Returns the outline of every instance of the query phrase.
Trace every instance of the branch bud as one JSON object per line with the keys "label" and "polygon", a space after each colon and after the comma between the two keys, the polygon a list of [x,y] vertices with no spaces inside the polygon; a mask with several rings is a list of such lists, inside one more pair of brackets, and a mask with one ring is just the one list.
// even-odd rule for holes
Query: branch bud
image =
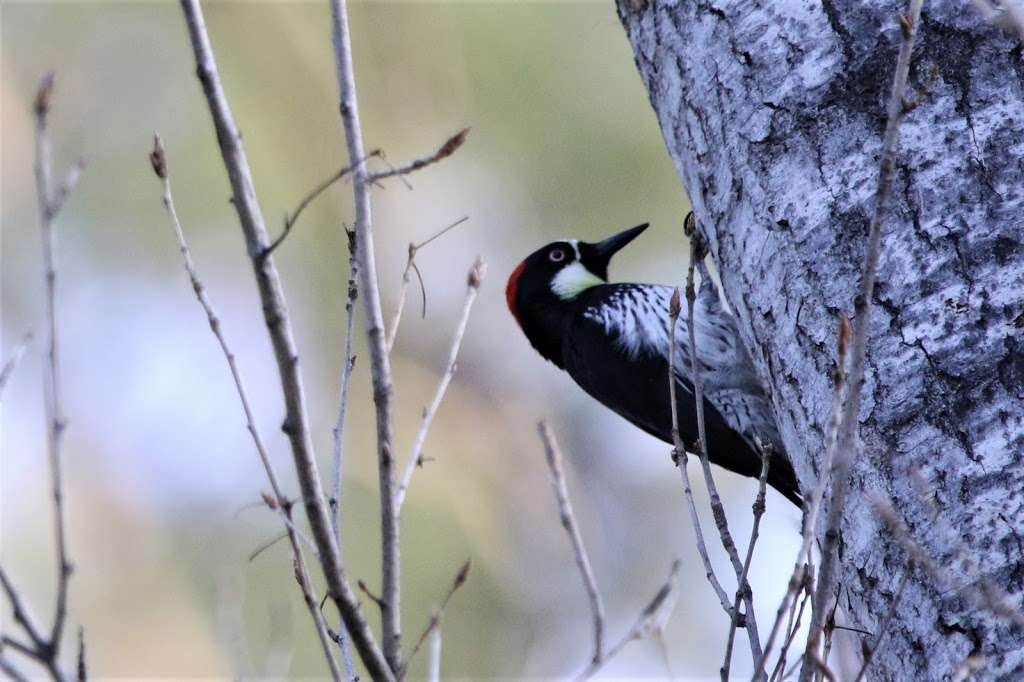
{"label": "branch bud", "polygon": [[439,160],[448,157],[461,147],[470,131],[470,127],[466,127],[455,134],[446,141],[437,152],[437,159]]}
{"label": "branch bud", "polygon": [[478,256],[471,267],[467,277],[467,283],[470,288],[479,289],[480,286],[487,272],[487,264]]}
{"label": "branch bud", "polygon": [[839,314],[839,327],[837,343],[837,350],[841,365],[844,361],[847,353],[851,336],[851,328],[849,320],[845,313],[841,311]]}
{"label": "branch bud", "polygon": [[40,117],[45,117],[49,111],[51,98],[55,81],[55,73],[51,70],[43,78],[40,83],[34,103],[34,110],[36,115]]}
{"label": "branch bud", "polygon": [[669,312],[671,320],[677,319],[681,311],[681,307],[680,292],[677,286],[673,291],[670,301]]}
{"label": "branch bud", "polygon": [[465,583],[471,568],[471,559],[467,559],[461,568],[454,581],[453,586],[453,590],[456,589]]}
{"label": "branch bud", "polygon": [[910,37],[912,26],[911,20],[905,14],[899,14],[899,23],[902,35],[905,40]]}
{"label": "branch bud", "polygon": [[167,171],[165,154],[161,139],[158,134],[154,134],[154,141],[153,150],[149,156],[152,167],[157,176],[162,180],[167,179]]}

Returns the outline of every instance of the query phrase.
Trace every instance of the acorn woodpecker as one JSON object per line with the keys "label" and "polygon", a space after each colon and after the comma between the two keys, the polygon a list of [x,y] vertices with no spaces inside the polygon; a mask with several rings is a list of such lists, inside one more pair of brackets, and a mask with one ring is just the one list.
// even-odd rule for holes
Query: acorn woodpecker
{"label": "acorn woodpecker", "polygon": [[[671,405],[667,378],[671,287],[650,284],[608,283],[608,267],[611,257],[649,227],[645,223],[593,244],[570,239],[553,242],[534,252],[512,271],[506,287],[507,305],[532,346],[548,360],[567,372],[581,388],[613,411],[655,437],[671,444]],[[698,263],[702,281],[694,310],[695,337],[704,385],[704,406],[710,462],[742,475],[758,478],[762,466],[754,438],[773,446],[767,482],[796,505],[802,504],[796,475],[785,454],[769,401],[740,339],[734,318],[723,306],[702,262]],[[698,434],[686,314],[677,319],[674,366],[679,427],[684,443],[697,443]]]}

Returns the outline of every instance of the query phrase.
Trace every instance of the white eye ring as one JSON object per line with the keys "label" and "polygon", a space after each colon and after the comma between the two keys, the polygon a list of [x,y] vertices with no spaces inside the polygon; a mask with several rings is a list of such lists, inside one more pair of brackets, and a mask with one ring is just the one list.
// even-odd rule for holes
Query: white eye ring
{"label": "white eye ring", "polygon": [[549,260],[556,263],[561,262],[565,259],[566,256],[564,250],[560,248],[558,248],[549,253]]}

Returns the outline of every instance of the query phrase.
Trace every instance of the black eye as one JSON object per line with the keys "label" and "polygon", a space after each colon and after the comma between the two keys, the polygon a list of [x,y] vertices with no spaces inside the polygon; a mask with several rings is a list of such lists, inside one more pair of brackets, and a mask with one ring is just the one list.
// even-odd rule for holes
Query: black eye
{"label": "black eye", "polygon": [[560,262],[564,260],[566,256],[564,250],[560,249],[555,249],[549,253],[549,260],[556,263]]}

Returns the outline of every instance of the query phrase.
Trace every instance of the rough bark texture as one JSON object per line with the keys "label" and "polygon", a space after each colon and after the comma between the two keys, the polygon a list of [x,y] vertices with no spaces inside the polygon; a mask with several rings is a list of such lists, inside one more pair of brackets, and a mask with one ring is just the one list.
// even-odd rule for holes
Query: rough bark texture
{"label": "rough bark texture", "polygon": [[[981,679],[1024,679],[1024,633],[974,599],[979,578],[988,577],[1019,607],[1024,593],[1024,102],[1024,62],[1018,42],[978,18],[969,1],[926,3],[911,72],[911,88],[927,89],[920,106],[903,121],[892,211],[887,222],[871,325],[867,376],[861,416],[862,453],[856,460],[840,543],[842,602],[848,624],[872,631],[885,616],[908,557],[883,527],[869,502],[872,490],[888,494],[915,538],[950,572],[945,587],[920,571],[913,574],[872,671],[880,679],[948,679],[972,653],[985,656]],[[748,347],[771,391],[783,438],[806,490],[817,477],[830,398],[838,310],[852,311],[873,203],[887,99],[898,49],[901,2],[877,0],[796,0],[781,2],[620,0],[619,11],[667,144],[704,231]],[[916,471],[933,494],[938,513],[921,497],[910,472]]]}

